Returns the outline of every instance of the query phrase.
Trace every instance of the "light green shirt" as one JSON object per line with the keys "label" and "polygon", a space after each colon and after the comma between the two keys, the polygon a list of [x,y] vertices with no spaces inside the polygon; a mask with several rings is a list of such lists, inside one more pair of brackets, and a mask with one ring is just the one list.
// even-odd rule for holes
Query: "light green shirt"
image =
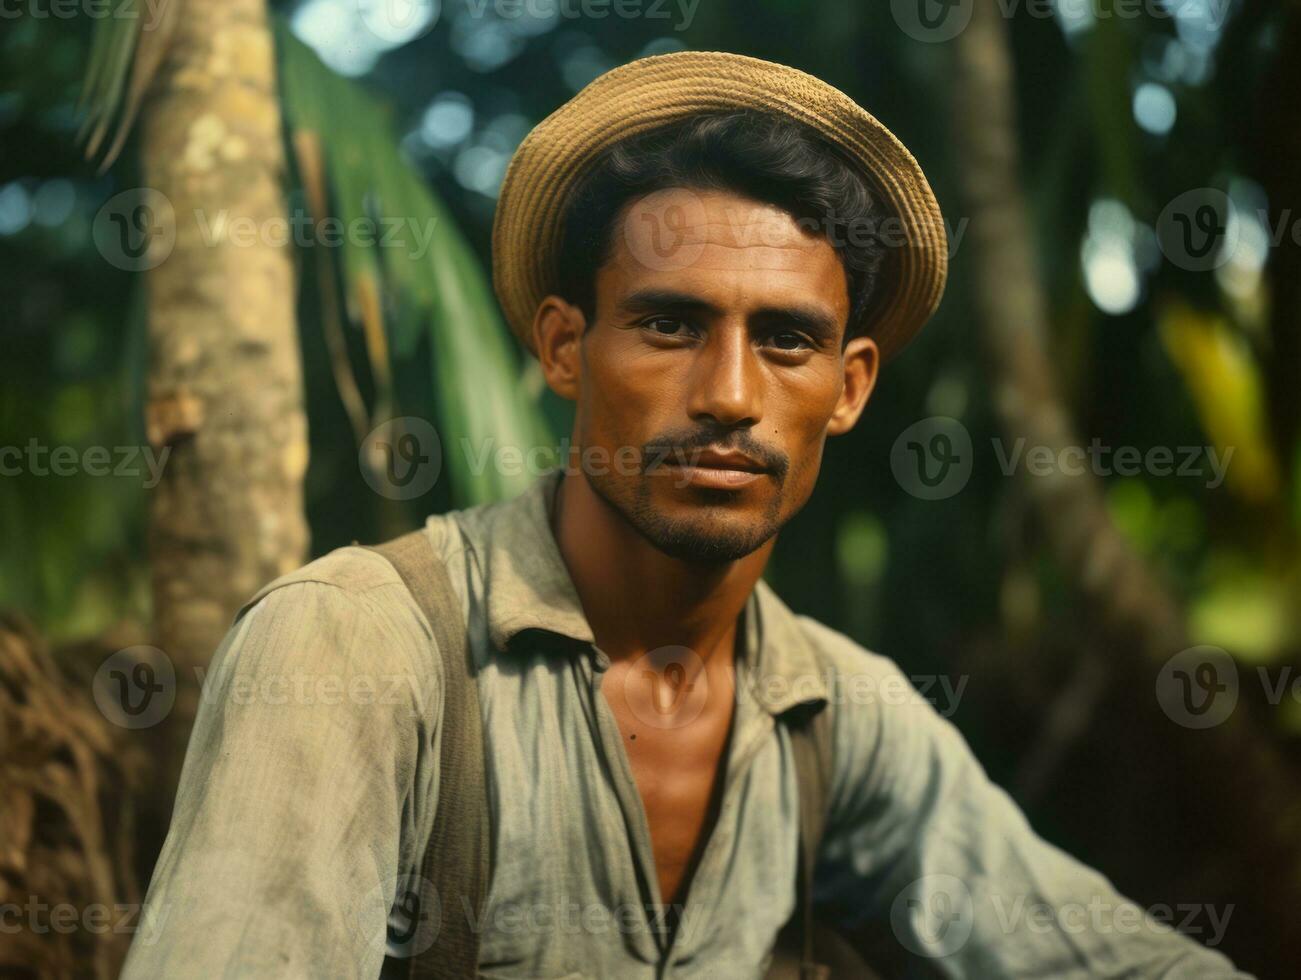
{"label": "light green shirt", "polygon": [[[602,683],[609,662],[595,642],[546,518],[560,474],[553,471],[513,500],[430,518],[426,530],[464,603],[484,722],[494,872],[481,925],[480,976],[503,978],[726,978],[759,976],[794,902],[799,799],[790,747],[779,714],[804,701],[825,699],[833,717],[834,775],[815,892],[825,917],[851,929],[871,920],[888,923],[896,940],[941,975],[956,977],[1242,977],[1223,956],[1163,925],[1115,892],[1108,880],[1036,836],[1010,798],[989,780],[957,730],[892,663],[807,617],[794,615],[761,580],[746,603],[737,673],[737,699],[720,807],[672,938],[667,935],[645,814]],[[130,980],[195,977],[377,977],[388,942],[403,935],[401,899],[419,869],[441,782],[458,774],[438,772],[441,666],[427,621],[389,563],[367,549],[342,548],[267,586],[241,612],[211,663],[167,838],[124,974]]]}

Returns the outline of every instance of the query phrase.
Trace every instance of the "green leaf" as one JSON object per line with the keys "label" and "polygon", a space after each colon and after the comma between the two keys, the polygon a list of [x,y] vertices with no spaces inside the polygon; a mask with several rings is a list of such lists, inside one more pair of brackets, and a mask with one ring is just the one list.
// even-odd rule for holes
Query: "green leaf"
{"label": "green leaf", "polygon": [[[278,19],[276,25],[284,109],[289,126],[297,133],[311,133],[318,141],[333,215],[344,223],[341,265],[350,307],[356,307],[363,280],[380,281],[384,294],[384,324],[391,348],[400,356],[410,355],[424,332],[430,337],[440,435],[457,502],[467,505],[510,496],[523,490],[533,478],[524,468],[492,466],[497,450],[512,446],[524,451],[551,438],[539,407],[523,393],[516,347],[499,313],[480,264],[439,199],[400,154],[399,143],[385,109],[359,85],[334,73]],[[376,236],[347,233],[369,221],[379,223]]]}

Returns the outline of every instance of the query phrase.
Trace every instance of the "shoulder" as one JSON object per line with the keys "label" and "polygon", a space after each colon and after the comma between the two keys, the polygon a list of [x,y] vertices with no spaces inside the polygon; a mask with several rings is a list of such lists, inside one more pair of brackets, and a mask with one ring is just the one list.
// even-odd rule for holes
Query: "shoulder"
{"label": "shoulder", "polygon": [[402,584],[397,572],[387,560],[370,549],[354,545],[336,549],[291,572],[284,574],[263,586],[240,608],[241,615],[272,593],[293,585],[308,584],[325,587],[314,591],[337,594],[341,602],[346,598],[356,599],[377,591],[386,591]]}
{"label": "shoulder", "polygon": [[893,659],[869,650],[842,633],[802,614],[796,620],[819,660],[825,678],[837,773],[843,781],[860,782],[863,788],[882,789],[893,786],[898,793],[902,783],[923,785],[936,775],[936,768],[948,768],[966,760],[970,751],[956,726],[950,719],[966,686],[964,677],[908,675]]}
{"label": "shoulder", "polygon": [[889,694],[910,683],[893,660],[866,648],[845,634],[806,615],[794,615],[794,621],[817,662],[827,698],[827,710],[834,735],[837,756],[843,760],[848,755],[861,756],[864,750],[879,743],[896,720],[888,711]]}
{"label": "shoulder", "polygon": [[439,667],[433,644],[433,630],[392,564],[378,553],[356,545],[335,550],[262,586],[239,610],[232,627],[230,644],[238,649],[238,659],[250,667],[253,659],[282,664],[293,663],[310,670],[383,675],[438,676]]}
{"label": "shoulder", "polygon": [[829,687],[829,698],[834,708],[877,708],[882,715],[884,722],[929,719],[933,716],[947,720],[957,707],[957,701],[965,688],[965,678],[936,674],[908,674],[892,658],[869,650],[847,636],[805,615],[798,615],[796,620],[820,662]]}
{"label": "shoulder", "polygon": [[896,663],[888,657],[867,649],[846,635],[806,615],[795,614],[795,621],[817,656],[826,674],[833,677],[844,678],[862,675],[883,677],[896,675],[903,677],[902,672]]}

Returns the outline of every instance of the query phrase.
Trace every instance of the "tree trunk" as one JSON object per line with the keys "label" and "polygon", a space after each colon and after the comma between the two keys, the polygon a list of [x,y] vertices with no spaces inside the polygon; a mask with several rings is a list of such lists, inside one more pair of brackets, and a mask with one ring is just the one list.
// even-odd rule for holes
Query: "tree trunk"
{"label": "tree trunk", "polygon": [[[1065,447],[1081,446],[1062,401],[1048,346],[1049,308],[1034,256],[1034,244],[1021,183],[1012,70],[1005,22],[994,0],[976,0],[970,24],[954,42],[953,126],[969,226],[964,252],[973,268],[975,316],[988,350],[994,403],[1008,441],[1024,438],[1026,446],[1049,446],[1055,459]],[[1294,773],[1247,710],[1241,705],[1221,725],[1199,732],[1181,730],[1154,711],[1147,746],[1136,745],[1129,764],[1143,751],[1167,752],[1153,764],[1176,767],[1198,781],[1187,792],[1196,805],[1177,815],[1182,822],[1196,823],[1216,846],[1205,848],[1192,863],[1203,869],[1231,862],[1235,881],[1257,901],[1243,903],[1244,930],[1283,937],[1290,912],[1301,900],[1301,823]],[[1105,508],[1099,480],[1085,472],[1028,478],[1022,484],[1057,562],[1080,593],[1102,636],[1115,681],[1133,690],[1151,690],[1156,668],[1190,645],[1181,609],[1173,596],[1119,532]],[[1271,868],[1268,878],[1241,882],[1242,868]]]}
{"label": "tree trunk", "polygon": [[166,260],[147,273],[150,351],[147,433],[155,452],[170,450],[161,481],[151,496],[149,541],[156,642],[176,666],[177,697],[163,740],[174,749],[167,763],[167,807],[197,700],[199,675],[240,606],[261,584],[303,563],[308,539],[301,487],[308,456],[291,258],[283,242],[286,205],[281,188],[285,165],[273,46],[264,0],[186,0],[144,109],[142,155],[145,184],[169,200],[175,215],[175,245]]}

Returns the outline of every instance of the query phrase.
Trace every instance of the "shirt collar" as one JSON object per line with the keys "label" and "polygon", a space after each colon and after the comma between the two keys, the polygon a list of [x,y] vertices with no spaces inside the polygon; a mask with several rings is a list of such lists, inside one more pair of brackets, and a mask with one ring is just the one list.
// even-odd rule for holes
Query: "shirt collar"
{"label": "shirt collar", "polygon": [[[549,515],[563,472],[557,468],[542,475],[520,495],[508,501],[480,506],[455,513],[463,538],[481,568],[488,633],[496,650],[507,653],[514,637],[527,630],[543,631],[587,647],[595,639],[551,529]],[[774,716],[800,705],[819,706],[827,701],[826,681],[811,642],[795,615],[762,579],[748,596],[743,615],[745,668],[757,702]]]}

